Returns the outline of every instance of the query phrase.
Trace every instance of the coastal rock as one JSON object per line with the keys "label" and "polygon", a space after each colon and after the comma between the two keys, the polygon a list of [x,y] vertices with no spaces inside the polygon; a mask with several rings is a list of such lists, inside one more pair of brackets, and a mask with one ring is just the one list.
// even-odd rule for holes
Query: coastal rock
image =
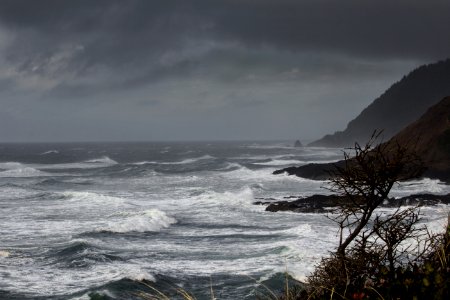
{"label": "coastal rock", "polygon": [[[297,200],[289,201],[284,200],[273,202],[274,201],[266,202],[262,201],[256,202],[253,204],[268,205],[265,210],[272,212],[285,211],[289,211],[303,213],[324,213],[346,201],[345,196],[333,195],[323,195],[317,194],[308,197],[300,198],[297,197]],[[416,194],[400,198],[388,198],[380,207],[391,207],[393,208],[406,205],[418,206],[433,206],[439,204],[450,204],[450,194],[443,195],[425,194]]]}
{"label": "coastal rock", "polygon": [[294,143],[294,147],[303,147],[303,144],[299,141],[301,140],[296,140],[295,145]]}
{"label": "coastal rock", "polygon": [[272,174],[276,175],[286,173],[289,175],[294,175],[299,177],[311,179],[316,180],[325,180],[329,178],[329,171],[333,170],[335,164],[344,164],[343,160],[335,163],[327,163],[323,164],[313,163],[297,167],[289,167],[278,170],[275,170]]}
{"label": "coastal rock", "polygon": [[317,195],[319,194],[304,198],[302,198],[292,201],[280,201],[271,203],[267,206],[266,211],[276,212],[279,211],[289,211],[307,213],[322,213],[326,211],[324,207],[331,207],[336,206],[336,204],[339,200],[340,197],[335,195]]}

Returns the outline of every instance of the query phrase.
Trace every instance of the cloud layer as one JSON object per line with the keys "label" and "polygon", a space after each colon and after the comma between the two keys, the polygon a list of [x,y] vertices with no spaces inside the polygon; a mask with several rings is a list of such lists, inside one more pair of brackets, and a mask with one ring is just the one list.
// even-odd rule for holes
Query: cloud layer
{"label": "cloud layer", "polygon": [[0,138],[4,140],[55,140],[244,139],[311,138],[339,129],[393,82],[414,67],[449,56],[450,3],[444,0],[422,1],[409,0],[387,1],[264,0],[196,1],[177,0],[151,1],[14,1],[1,1],[0,20],[0,103],[4,108],[0,122]]}

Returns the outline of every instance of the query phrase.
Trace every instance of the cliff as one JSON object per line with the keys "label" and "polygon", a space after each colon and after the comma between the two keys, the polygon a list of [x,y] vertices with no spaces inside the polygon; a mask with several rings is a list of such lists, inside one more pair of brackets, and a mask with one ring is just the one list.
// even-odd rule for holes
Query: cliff
{"label": "cliff", "polygon": [[[424,176],[434,178],[438,178],[444,181],[450,182],[450,96],[445,98],[430,108],[417,120],[406,127],[388,141],[389,147],[394,147],[397,143],[406,146],[412,150],[421,158],[424,163],[425,171]],[[291,167],[275,171],[274,174],[286,172],[289,174],[312,179],[324,179],[328,177],[328,170],[332,169],[334,164],[329,163],[325,164],[310,164],[298,167]],[[409,107],[405,107],[404,110],[408,110]],[[335,163],[342,164],[342,161]]]}
{"label": "cliff", "polygon": [[436,63],[422,66],[414,70],[398,82],[394,84],[383,94],[374,101],[355,118],[348,124],[346,129],[324,137],[309,144],[309,146],[338,147],[346,147],[351,146],[357,141],[367,141],[375,129],[383,131],[384,138],[387,140],[406,126],[418,118],[431,106],[435,104],[444,97],[450,95],[450,59]]}

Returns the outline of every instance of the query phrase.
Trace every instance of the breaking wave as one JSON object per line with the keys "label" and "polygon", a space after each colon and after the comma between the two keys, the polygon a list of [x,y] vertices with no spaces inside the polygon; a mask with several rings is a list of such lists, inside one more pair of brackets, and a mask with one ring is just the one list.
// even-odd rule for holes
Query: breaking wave
{"label": "breaking wave", "polygon": [[142,161],[133,163],[131,164],[138,165],[152,164],[169,165],[190,164],[205,160],[215,159],[215,157],[209,155],[205,155],[203,156],[194,158],[190,158],[179,161],[166,162],[164,161]]}
{"label": "breaking wave", "polygon": [[48,170],[54,169],[52,170],[69,169],[90,169],[107,167],[116,165],[118,162],[106,156],[102,157],[84,161],[71,163],[51,164],[42,164],[37,166],[41,169]]}
{"label": "breaking wave", "polygon": [[114,165],[118,163],[116,161],[112,159],[107,156],[102,156],[102,157],[89,160],[84,161],[87,163],[99,164],[110,165]]}
{"label": "breaking wave", "polygon": [[174,218],[167,216],[164,212],[157,209],[144,210],[146,211],[127,213],[122,213],[115,216],[112,220],[108,222],[106,226],[98,228],[97,231],[102,231],[118,233],[137,232],[155,232],[159,231],[164,228],[167,228],[171,225],[177,222]]}
{"label": "breaking wave", "polygon": [[56,154],[60,153],[59,152],[58,150],[48,150],[50,151],[46,151],[40,154],[41,155]]}
{"label": "breaking wave", "polygon": [[428,193],[435,193],[439,194],[444,193],[450,193],[450,189],[448,185],[441,181],[437,179],[423,178],[424,179],[407,181],[394,186],[390,194],[392,196],[406,196],[411,194]]}
{"label": "breaking wave", "polygon": [[31,177],[48,176],[49,174],[36,169],[18,162],[3,162],[5,163],[0,163],[0,169],[1,169],[5,170],[0,172],[0,177]]}

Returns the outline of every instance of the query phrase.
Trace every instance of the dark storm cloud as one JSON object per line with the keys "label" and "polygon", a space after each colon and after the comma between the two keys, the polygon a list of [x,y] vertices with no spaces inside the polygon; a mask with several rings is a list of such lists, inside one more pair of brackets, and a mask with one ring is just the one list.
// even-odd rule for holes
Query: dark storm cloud
{"label": "dark storm cloud", "polygon": [[[306,129],[315,116],[323,120],[314,134],[320,135],[343,125],[378,94],[415,66],[450,56],[450,5],[450,1],[388,0],[371,1],[357,0],[327,1],[321,0],[204,0],[119,1],[114,0],[48,1],[0,0],[0,104],[8,108],[8,126],[28,133],[30,128],[40,128],[64,138],[69,132],[78,138],[98,124],[115,132],[142,132],[126,138],[145,138],[149,128],[163,127],[174,137],[197,137],[188,133],[190,123],[200,139],[215,136],[211,128],[235,138],[256,137],[259,129],[261,138],[281,138],[280,131],[288,137],[296,134],[298,121]],[[250,126],[247,117],[253,113],[258,117],[287,119],[275,125],[261,121]],[[161,138],[166,133],[154,132],[151,138]],[[120,122],[130,128],[113,127]],[[82,122],[86,130],[75,129]],[[95,130],[91,130],[92,139],[96,136]],[[105,129],[100,136],[108,136]],[[122,137],[110,135],[113,140]]]}
{"label": "dark storm cloud", "polygon": [[[81,74],[96,66],[104,66],[125,69],[140,67],[156,68],[156,73],[161,71],[160,61],[167,51],[177,51],[188,43],[205,40],[233,43],[249,48],[266,46],[295,52],[312,51],[388,59],[406,58],[424,60],[433,60],[446,57],[450,52],[450,40],[447,35],[450,24],[450,1],[362,1],[358,0],[336,1],[310,0],[281,0],[189,1],[183,0],[145,1],[1,1],[0,19],[4,26],[15,32],[15,38],[6,53],[8,59],[17,63],[22,71],[29,70],[35,64],[42,65],[62,48],[82,46],[84,50],[71,56],[64,67]],[[189,56],[184,68],[194,67],[189,65]],[[170,64],[164,66],[169,69]]]}

